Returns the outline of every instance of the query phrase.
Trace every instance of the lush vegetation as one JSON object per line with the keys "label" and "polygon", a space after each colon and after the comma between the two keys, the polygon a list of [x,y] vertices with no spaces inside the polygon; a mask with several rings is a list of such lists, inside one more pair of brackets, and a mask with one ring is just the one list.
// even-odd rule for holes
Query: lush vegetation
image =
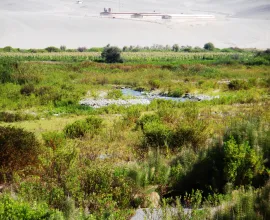
{"label": "lush vegetation", "polygon": [[[44,50],[22,51],[9,47],[3,48],[0,58],[0,219],[129,219],[138,207],[149,208],[146,214],[149,218],[161,214],[160,218],[169,219],[270,219],[270,142],[269,115],[270,62],[269,51],[247,51],[236,48],[221,51],[208,42],[203,49],[195,48],[188,49],[177,46],[144,48],[125,47],[122,51],[114,47],[107,46],[104,50],[96,47],[90,51],[86,48],[78,48],[77,52],[71,51],[64,46],[59,48],[49,47]],[[218,97],[213,100],[176,102],[169,100],[154,100],[148,105],[121,106],[113,105],[96,109],[78,104],[83,98],[102,99],[130,99],[121,92],[121,87],[129,87],[139,91],[150,91],[172,97],[181,97],[187,93],[208,95]]]}

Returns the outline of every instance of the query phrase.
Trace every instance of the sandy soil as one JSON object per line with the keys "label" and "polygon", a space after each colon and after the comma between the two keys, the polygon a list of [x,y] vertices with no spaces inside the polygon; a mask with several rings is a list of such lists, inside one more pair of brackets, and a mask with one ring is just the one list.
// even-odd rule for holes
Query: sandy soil
{"label": "sandy soil", "polygon": [[[9,45],[13,47],[28,48],[44,48],[51,45],[57,46],[64,45],[70,48],[76,48],[80,46],[92,47],[97,46],[104,46],[108,44],[121,46],[128,45],[134,45],[149,46],[156,44],[171,45],[175,43],[182,45],[203,46],[203,44],[210,41],[219,47],[233,47],[235,46],[249,48],[270,48],[270,0],[264,0],[181,0],[183,1],[175,0],[120,0],[120,5],[118,0],[84,0],[82,4],[77,4],[75,0],[0,0],[0,48]],[[192,19],[174,18],[171,20],[164,20],[157,18],[132,19],[127,16],[115,16],[116,18],[103,18],[98,15],[105,7],[111,7],[116,12],[120,11],[141,12],[152,12],[154,11],[169,14],[199,14],[214,15],[216,19]]]}

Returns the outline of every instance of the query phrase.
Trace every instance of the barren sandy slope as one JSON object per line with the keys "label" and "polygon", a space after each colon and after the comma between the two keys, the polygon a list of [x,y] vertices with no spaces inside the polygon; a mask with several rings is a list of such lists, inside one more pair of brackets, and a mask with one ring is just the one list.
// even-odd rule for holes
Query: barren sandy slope
{"label": "barren sandy slope", "polygon": [[[75,48],[79,46],[93,47],[94,46],[103,46],[109,43],[117,46],[132,45],[174,44],[200,46],[209,41],[213,42],[217,47],[229,47],[234,46],[250,48],[270,48],[270,0],[218,0],[166,0],[168,1],[154,0],[108,0],[104,1],[98,0],[82,0],[82,4],[77,4],[77,0],[0,0],[0,48],[9,45],[14,47],[27,48],[43,48],[52,45],[56,46],[65,45],[70,48]],[[114,12],[152,12],[154,11],[169,14],[210,14],[215,16],[215,19],[184,19],[174,18],[171,20],[163,20],[160,18],[154,18],[132,19],[128,16],[115,16],[115,18],[103,18],[99,16],[99,12],[103,11],[104,7],[111,7]]]}

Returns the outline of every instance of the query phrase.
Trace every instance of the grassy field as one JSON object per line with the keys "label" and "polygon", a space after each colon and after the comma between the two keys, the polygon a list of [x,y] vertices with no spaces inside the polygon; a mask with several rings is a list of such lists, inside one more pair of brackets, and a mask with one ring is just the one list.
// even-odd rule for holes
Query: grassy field
{"label": "grassy field", "polygon": [[[270,67],[268,54],[210,52],[196,53],[154,52],[122,52],[123,63],[108,64],[103,62],[98,52],[32,53],[0,53],[0,219],[129,219],[137,208],[158,207],[164,212],[162,219],[270,219],[270,187],[269,177],[270,163],[270,132],[269,128],[270,114]],[[127,99],[120,92],[123,87],[166,95],[172,97],[181,97],[188,93],[196,95],[201,94],[219,97],[208,101],[192,101],[178,102],[162,100],[154,100],[148,105],[120,106],[114,105],[96,109],[79,105],[79,101],[85,98],[98,99],[102,98]],[[165,211],[175,206],[178,213],[171,214]],[[191,208],[191,217],[184,213],[183,208]]]}

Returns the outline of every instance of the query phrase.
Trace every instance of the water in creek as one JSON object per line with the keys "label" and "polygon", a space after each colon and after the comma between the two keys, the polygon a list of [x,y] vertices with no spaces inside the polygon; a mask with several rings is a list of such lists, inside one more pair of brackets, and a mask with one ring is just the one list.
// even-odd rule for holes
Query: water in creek
{"label": "water in creek", "polygon": [[185,98],[179,97],[180,98],[164,96],[156,94],[153,94],[145,92],[136,91],[132,89],[128,88],[123,88],[125,89],[121,89],[123,95],[128,96],[130,96],[138,98],[153,100],[154,99],[160,99],[176,101],[184,101],[188,99],[189,98]]}

